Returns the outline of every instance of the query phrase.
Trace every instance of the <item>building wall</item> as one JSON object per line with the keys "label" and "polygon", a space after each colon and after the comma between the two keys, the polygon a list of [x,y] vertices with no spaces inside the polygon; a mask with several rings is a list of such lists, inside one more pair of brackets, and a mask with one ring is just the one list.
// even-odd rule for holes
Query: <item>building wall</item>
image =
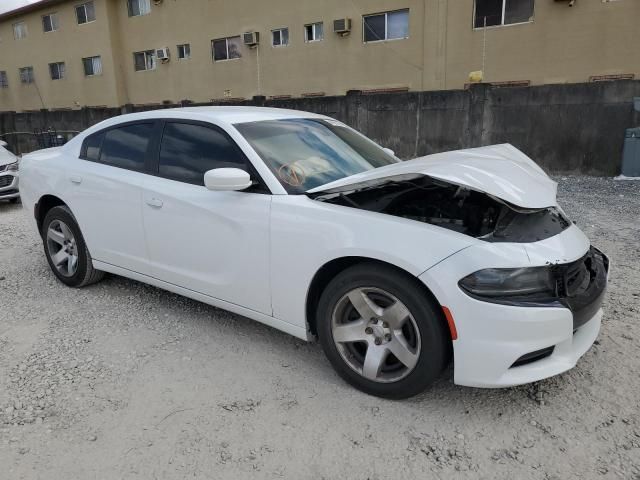
{"label": "building wall", "polygon": [[[566,2],[537,0],[532,23],[473,30],[474,0],[268,0],[166,0],[156,6],[152,1],[150,15],[128,18],[126,0],[95,0],[97,22],[77,26],[74,10],[75,2],[66,2],[18,17],[0,18],[0,70],[7,70],[11,88],[0,90],[0,110],[23,110],[100,105],[149,104],[188,99],[199,103],[226,97],[249,98],[255,95],[273,96],[314,94],[341,95],[350,90],[405,88],[411,91],[461,89],[468,82],[469,72],[483,68],[487,82],[529,80],[532,84],[586,82],[592,75],[619,74],[640,74],[640,56],[633,50],[640,40],[640,0],[580,0],[570,9]],[[410,11],[409,39],[364,44],[362,15],[409,7]],[[210,41],[245,31],[259,31],[262,43],[256,50],[243,47],[241,59],[213,63]],[[173,59],[151,71],[134,72],[133,52],[169,46]],[[323,20],[326,38],[318,43],[304,43],[304,24]],[[104,73],[98,77],[85,78],[81,58],[101,54]],[[353,19],[352,35],[341,37],[332,32],[332,20],[344,17]],[[60,30],[44,34],[40,16],[52,11],[59,12]],[[271,47],[271,29],[289,27],[290,46]],[[33,64],[37,85],[20,85],[17,68]],[[49,78],[48,63],[66,61],[66,79],[54,81]],[[27,21],[29,36],[23,40],[13,40],[12,24],[21,20]],[[191,59],[177,60],[176,44],[191,44]]]}
{"label": "building wall", "polygon": [[[105,105],[117,105],[120,100],[115,87],[113,58],[110,41],[111,33],[105,0],[95,0],[96,21],[81,25],[77,24],[73,2],[62,3],[45,10],[32,13],[22,17],[12,18],[0,24],[0,69],[8,72],[9,88],[0,89],[0,110],[26,110]],[[98,55],[102,56],[103,75],[85,78],[82,58]],[[42,25],[42,15],[57,12],[59,20],[59,31],[44,33]],[[65,62],[66,75],[64,79],[52,81],[49,72],[49,63]],[[35,83],[29,84],[20,84],[18,69],[27,66],[33,66]],[[13,24],[23,20],[27,26],[28,36],[22,40],[14,40]]]}
{"label": "building wall", "polygon": [[640,77],[640,56],[634,48],[640,41],[640,0],[577,0],[574,7],[568,7],[568,1],[536,0],[534,18],[531,23],[483,29],[472,29],[474,0],[454,0],[448,2],[447,41],[447,75],[446,88],[459,88],[467,79],[470,71],[482,69],[483,45],[486,38],[484,80],[490,82],[529,80],[533,84],[575,83],[589,81],[590,76],[613,74],[634,74]]}

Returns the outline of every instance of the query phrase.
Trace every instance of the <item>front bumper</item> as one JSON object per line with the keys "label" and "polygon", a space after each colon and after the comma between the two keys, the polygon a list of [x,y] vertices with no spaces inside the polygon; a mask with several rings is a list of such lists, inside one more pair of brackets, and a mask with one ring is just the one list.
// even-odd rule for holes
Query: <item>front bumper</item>
{"label": "front bumper", "polygon": [[[562,264],[577,266],[592,252],[584,235],[574,226],[567,232],[554,237],[553,241],[521,246],[507,246],[471,247],[451,257],[423,273],[420,278],[432,291],[438,300],[451,311],[459,337],[454,342],[454,382],[460,385],[489,388],[506,387],[533,382],[559,374],[574,367],[579,359],[586,353],[598,336],[603,314],[601,306],[608,276],[608,260],[602,255],[602,262],[607,264],[605,271],[594,272],[592,281],[593,287],[577,300],[569,303],[556,302],[552,305],[521,306],[491,303],[470,297],[458,287],[457,281],[473,271],[490,267],[513,267],[544,264],[560,257]],[[551,246],[556,247],[550,260],[548,256]],[[570,251],[581,252],[570,258]]]}
{"label": "front bumper", "polygon": [[19,190],[19,176],[12,172],[0,172],[0,200],[6,200],[20,197]]}

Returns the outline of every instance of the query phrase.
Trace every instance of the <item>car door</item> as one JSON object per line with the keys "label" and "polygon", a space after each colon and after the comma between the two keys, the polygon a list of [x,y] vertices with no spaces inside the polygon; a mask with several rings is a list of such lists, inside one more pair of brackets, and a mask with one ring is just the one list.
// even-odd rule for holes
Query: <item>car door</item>
{"label": "car door", "polygon": [[153,145],[154,129],[158,122],[145,121],[124,123],[95,133],[86,138],[81,149],[80,158],[69,160],[66,181],[68,185],[66,201],[77,219],[93,259],[140,273],[149,273],[149,268],[142,217],[142,185],[148,176],[146,172],[149,164],[149,154]]}
{"label": "car door", "polygon": [[243,152],[224,130],[209,123],[178,120],[167,120],[164,125],[162,137],[158,145],[156,172],[157,176],[145,184],[143,196],[143,214],[149,257],[154,276],[161,280],[268,315],[272,314],[269,281],[269,223],[271,195],[260,183],[246,191],[210,191],[204,185],[204,173],[211,169],[225,167],[241,168],[250,172],[255,180],[259,180]]}

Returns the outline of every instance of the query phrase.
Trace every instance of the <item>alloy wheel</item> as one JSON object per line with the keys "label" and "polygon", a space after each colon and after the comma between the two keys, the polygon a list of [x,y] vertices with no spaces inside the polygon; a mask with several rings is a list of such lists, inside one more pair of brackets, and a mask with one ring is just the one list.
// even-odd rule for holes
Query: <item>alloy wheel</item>
{"label": "alloy wheel", "polygon": [[350,367],[368,380],[383,383],[395,382],[404,378],[412,372],[419,360],[421,345],[420,335],[416,322],[408,308],[395,296],[381,289],[372,287],[352,289],[337,302],[332,314],[332,334],[333,340],[342,358]]}
{"label": "alloy wheel", "polygon": [[78,252],[76,240],[71,230],[68,225],[58,219],[52,221],[49,225],[46,236],[47,250],[50,260],[58,272],[65,277],[71,277],[76,273],[78,266]]}

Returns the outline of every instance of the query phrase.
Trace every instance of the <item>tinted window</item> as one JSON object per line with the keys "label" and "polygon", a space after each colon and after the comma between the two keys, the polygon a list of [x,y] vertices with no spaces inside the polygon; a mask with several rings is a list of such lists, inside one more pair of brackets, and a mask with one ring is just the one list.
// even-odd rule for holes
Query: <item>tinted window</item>
{"label": "tinted window", "polygon": [[100,156],[100,149],[102,141],[104,137],[104,132],[99,132],[89,136],[85,141],[84,148],[84,153],[82,158],[94,161],[98,161]]}
{"label": "tinted window", "polygon": [[211,169],[228,167],[235,168],[247,169],[245,158],[233,141],[221,132],[215,129],[199,125],[176,123],[166,123],[161,144],[159,163],[159,174],[165,177],[184,182],[200,185],[204,185],[204,173]]}
{"label": "tinted window", "polygon": [[153,131],[153,124],[135,124],[113,129],[107,131],[101,149],[100,162],[117,167],[141,171],[144,169],[145,158],[150,139]]}

